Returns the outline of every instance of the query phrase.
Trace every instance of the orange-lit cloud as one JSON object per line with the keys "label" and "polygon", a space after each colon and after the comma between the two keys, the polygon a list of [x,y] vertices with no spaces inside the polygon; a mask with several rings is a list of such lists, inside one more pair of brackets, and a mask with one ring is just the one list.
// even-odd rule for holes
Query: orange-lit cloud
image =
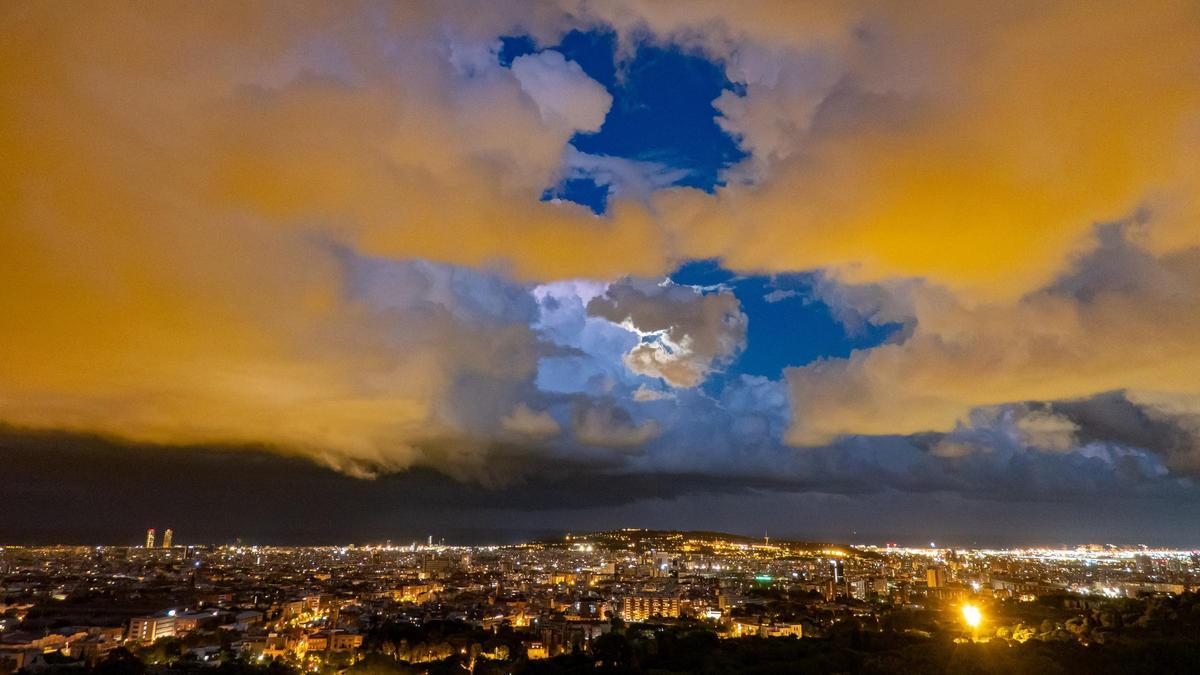
{"label": "orange-lit cloud", "polygon": [[[353,471],[427,464],[484,465],[488,436],[553,439],[562,425],[524,400],[542,350],[526,322],[463,316],[439,292],[444,268],[422,270],[418,300],[396,309],[356,295],[346,257],[431,261],[494,272],[517,283],[573,278],[659,277],[682,259],[716,257],[741,271],[824,270],[848,289],[878,289],[912,327],[907,340],[789,372],[794,443],[824,443],[842,434],[892,434],[951,428],[976,406],[1079,397],[1115,389],[1136,390],[1162,410],[1196,395],[1200,371],[1200,207],[1200,10],[1194,2],[1131,3],[877,3],[573,2],[554,3],[324,4],[165,3],[8,4],[0,14],[0,423],[83,430],[157,442],[266,443]],[[600,218],[578,205],[539,200],[563,172],[572,134],[597,128],[612,98],[564,58],[530,57],[506,70],[495,61],[496,37],[523,30],[550,44],[563,31],[593,21],[615,25],[625,46],[639,34],[680,42],[721,60],[747,94],[717,100],[722,125],[751,155],[713,195],[686,189],[628,191]],[[703,322],[691,331],[699,358],[684,362],[641,351],[631,365],[689,388],[737,351],[745,327]],[[654,440],[660,425],[626,418],[617,407],[579,406],[571,437],[595,447],[630,447]],[[1094,224],[1142,215],[1137,225],[1092,253]],[[1042,418],[1031,426],[1065,443],[1069,428]],[[487,381],[478,401],[459,398],[462,381]],[[1103,266],[1115,255],[1144,275]]]}
{"label": "orange-lit cloud", "polygon": [[[724,123],[754,154],[748,184],[735,182],[712,198],[687,190],[664,196],[659,204],[682,252],[693,258],[720,255],[734,268],[780,270],[837,267],[857,280],[922,277],[972,297],[1009,301],[1051,279],[1096,223],[1121,219],[1147,203],[1189,201],[1200,186],[1192,162],[1200,126],[1200,12],[1192,2],[1158,4],[1113,3],[1101,11],[1082,3],[1040,4],[923,3],[862,8],[852,13],[841,43],[826,48],[822,42],[788,44],[756,22],[746,30],[764,30],[774,40],[754,49],[733,49],[730,59],[748,85],[744,99],[728,93],[717,104],[727,114]],[[1168,245],[1180,247],[1200,244],[1200,228],[1178,225]]]}
{"label": "orange-lit cloud", "polygon": [[1200,248],[1157,257],[1128,242],[1123,228],[1102,227],[1097,248],[1052,284],[1013,303],[967,306],[943,289],[926,287],[906,290],[903,300],[912,312],[913,331],[904,341],[857,352],[846,359],[824,360],[787,371],[795,417],[789,440],[801,444],[822,444],[847,433],[884,434],[950,429],[974,407],[1012,402],[1072,399],[1116,389],[1144,390],[1168,400],[1183,401],[1195,393],[1200,370]]}

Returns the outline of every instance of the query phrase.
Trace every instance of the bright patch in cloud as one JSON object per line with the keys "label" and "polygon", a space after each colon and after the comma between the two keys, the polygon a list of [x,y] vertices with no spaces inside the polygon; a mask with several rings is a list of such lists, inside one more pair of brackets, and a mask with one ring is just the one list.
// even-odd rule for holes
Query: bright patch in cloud
{"label": "bright patch in cloud", "polygon": [[733,294],[727,292],[702,294],[691,288],[666,282],[657,284],[628,280],[612,284],[603,295],[588,302],[588,314],[612,321],[638,336],[638,342],[624,357],[625,364],[635,373],[660,378],[672,386],[689,388],[700,385],[711,372],[728,364],[744,345],[746,321]]}

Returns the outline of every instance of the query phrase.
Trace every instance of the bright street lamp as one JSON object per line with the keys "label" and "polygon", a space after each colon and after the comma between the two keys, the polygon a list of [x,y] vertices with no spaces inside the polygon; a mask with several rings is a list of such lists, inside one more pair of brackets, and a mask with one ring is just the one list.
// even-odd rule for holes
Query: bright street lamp
{"label": "bright street lamp", "polygon": [[976,605],[970,604],[963,604],[961,610],[964,622],[973,630],[977,629],[982,621],[982,614],[980,609]]}

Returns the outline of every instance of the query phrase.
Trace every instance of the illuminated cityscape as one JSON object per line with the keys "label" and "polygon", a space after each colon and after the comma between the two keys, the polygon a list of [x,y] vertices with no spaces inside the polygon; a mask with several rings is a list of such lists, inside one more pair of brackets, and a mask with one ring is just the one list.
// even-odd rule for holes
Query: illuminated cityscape
{"label": "illuminated cityscape", "polygon": [[0,675],[336,675],[1115,674],[1200,673],[1200,0],[7,0],[0,3]]}
{"label": "illuminated cityscape", "polygon": [[[830,544],[749,538],[718,533],[624,529],[503,546],[457,546],[415,542],[316,547],[234,545],[3,547],[0,551],[0,668],[33,672],[135,659],[147,666],[181,670],[216,669],[225,664],[270,662],[300,671],[339,671],[386,662],[399,672],[435,672],[451,663],[476,672],[524,672],[532,662],[603,664],[615,643],[653,660],[653,645],[703,633],[720,641],[785,640],[779,644],[814,645],[858,668],[889,655],[862,649],[851,657],[837,652],[845,639],[868,639],[911,647],[948,645],[1019,654],[1025,645],[1099,647],[1142,638],[1159,622],[1200,622],[1200,552],[1104,545],[1067,548],[973,549]],[[804,649],[788,658],[804,660]]]}

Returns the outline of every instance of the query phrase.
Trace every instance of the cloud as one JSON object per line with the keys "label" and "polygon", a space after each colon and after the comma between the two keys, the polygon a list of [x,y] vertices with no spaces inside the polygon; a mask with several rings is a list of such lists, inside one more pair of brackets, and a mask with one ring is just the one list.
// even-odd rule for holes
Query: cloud
{"label": "cloud", "polygon": [[511,68],[523,91],[535,101],[541,114],[543,121],[549,124],[561,124],[572,130],[593,132],[599,130],[612,103],[612,98],[602,85],[588,77],[577,63],[568,60],[559,52],[549,50],[538,53],[521,56],[512,61]]}
{"label": "cloud", "polygon": [[633,400],[641,402],[667,400],[673,398],[672,394],[668,392],[650,388],[643,384],[633,392]]}
{"label": "cloud", "polygon": [[1160,455],[1173,473],[1195,477],[1200,476],[1200,399],[1196,396],[1147,391],[1111,392],[1081,400],[1054,403],[1054,410],[1078,423],[1087,439],[1112,440],[1123,445],[1146,448]]}
{"label": "cloud", "polygon": [[[1191,396],[1200,370],[1196,338],[1200,331],[1200,248],[1155,256],[1129,240],[1137,230],[1129,224],[1098,227],[1093,250],[1078,257],[1058,279],[1012,304],[967,305],[943,289],[927,286],[909,289],[913,328],[907,340],[853,353],[849,358],[826,360],[786,371],[796,420],[788,439],[799,444],[820,444],[846,433],[910,433],[951,428],[973,408],[1017,401],[1048,401],[1079,398],[1114,389],[1144,390],[1169,399]],[[1041,427],[1054,418],[1042,418]]]}
{"label": "cloud", "polygon": [[1032,410],[1020,416],[1017,422],[1017,428],[1020,434],[1020,440],[1024,445],[1054,451],[1064,452],[1073,450],[1078,447],[1076,436],[1079,426],[1068,418],[1042,410]]}
{"label": "cloud", "polygon": [[576,440],[586,445],[608,448],[631,448],[640,446],[659,433],[659,424],[654,420],[636,423],[628,411],[609,402],[602,401],[595,404],[581,404],[575,408],[572,427]]}
{"label": "cloud", "polygon": [[793,297],[795,297],[800,294],[794,290],[776,289],[766,294],[763,299],[769,303],[775,303]]}
{"label": "cloud", "polygon": [[[0,182],[0,348],[11,367],[0,373],[0,420],[14,425],[92,431],[151,443],[259,443],[361,475],[443,462],[429,450],[441,442],[497,433],[502,418],[530,393],[538,358],[548,351],[528,325],[536,319],[537,303],[512,275],[625,274],[641,255],[655,274],[664,268],[661,247],[644,245],[653,228],[647,217],[626,232],[630,255],[592,257],[621,238],[630,220],[600,222],[580,207],[542,203],[537,197],[559,171],[563,149],[582,117],[546,122],[515,76],[495,62],[494,38],[511,27],[514,15],[496,4],[461,21],[432,9],[381,6],[346,12],[299,2],[271,10],[218,3],[193,10],[118,4],[76,12],[44,7],[5,13],[0,74],[0,150],[13,163]],[[462,442],[469,451],[439,467],[465,476],[485,465],[488,443]],[[541,20],[519,10],[530,29]]]}
{"label": "cloud", "polygon": [[[709,20],[717,27],[699,33],[701,47],[730,60],[729,75],[745,85],[745,96],[728,94],[718,101],[725,128],[753,155],[714,196],[687,189],[663,192],[656,203],[685,257],[721,257],[731,268],[775,271],[833,268],[859,282],[917,277],[977,300],[1012,300],[1049,282],[1094,223],[1119,219],[1148,201],[1178,204],[1175,214],[1195,214],[1184,195],[1195,194],[1197,176],[1186,157],[1196,149],[1200,93],[1193,46],[1200,37],[1200,24],[1188,3],[1168,3],[1148,12],[1141,3],[1121,2],[1098,14],[1080,6],[1053,10],[1031,3],[989,6],[923,2],[897,7],[862,2],[808,13],[762,2],[747,10],[696,4],[675,12],[640,5],[654,30],[681,35]],[[1156,254],[1197,245],[1196,228],[1164,213],[1150,228]],[[1153,54],[1129,46],[1141,41],[1160,44]]]}
{"label": "cloud", "polygon": [[[365,477],[421,466],[495,486],[528,474],[544,459],[594,461],[583,469],[779,480],[798,490],[1019,491],[1036,495],[1156,487],[1196,471],[1200,259],[1197,216],[1200,85],[1195,57],[1200,30],[1192,3],[1114,3],[1101,13],[1088,6],[837,3],[629,2],[606,3],[276,4],[25,6],[0,9],[0,354],[0,421],[19,426],[84,431],[162,444],[260,444]],[[498,65],[498,36],[526,32],[547,46],[572,29],[613,26],[624,54],[642,40],[675,43],[718,60],[738,86],[715,102],[722,126],[751,156],[711,192],[670,187],[681,171],[662,163],[578,154],[569,139],[599,127],[613,100],[573,62],[552,50]],[[727,367],[745,346],[748,322],[732,292],[659,283],[680,260],[716,258],[737,272],[811,271],[820,281],[816,295],[851,332],[889,322],[906,326],[885,345],[787,371],[786,383],[732,375],[716,392],[700,386]],[[586,175],[611,188],[611,209],[599,218],[580,205],[540,200],[558,180]],[[1124,226],[1093,231],[1094,223],[1129,217]]]}
{"label": "cloud", "polygon": [[501,425],[504,430],[524,436],[538,438],[543,438],[557,435],[561,430],[556,420],[546,412],[535,412],[523,403],[519,403],[508,416],[501,419]]}
{"label": "cloud", "polygon": [[690,169],[676,167],[660,162],[627,159],[620,157],[583,153],[571,147],[567,151],[564,161],[564,174],[566,178],[586,178],[608,188],[610,196],[621,199],[648,201],[655,191],[671,186],[690,175]]}
{"label": "cloud", "polygon": [[625,365],[634,373],[661,378],[673,387],[696,387],[714,370],[723,367],[744,347],[747,321],[735,296],[728,290],[704,294],[690,287],[668,283],[658,284],[628,279],[609,286],[604,296],[593,298],[587,305],[589,315],[605,318],[637,334],[641,339],[624,357]]}

